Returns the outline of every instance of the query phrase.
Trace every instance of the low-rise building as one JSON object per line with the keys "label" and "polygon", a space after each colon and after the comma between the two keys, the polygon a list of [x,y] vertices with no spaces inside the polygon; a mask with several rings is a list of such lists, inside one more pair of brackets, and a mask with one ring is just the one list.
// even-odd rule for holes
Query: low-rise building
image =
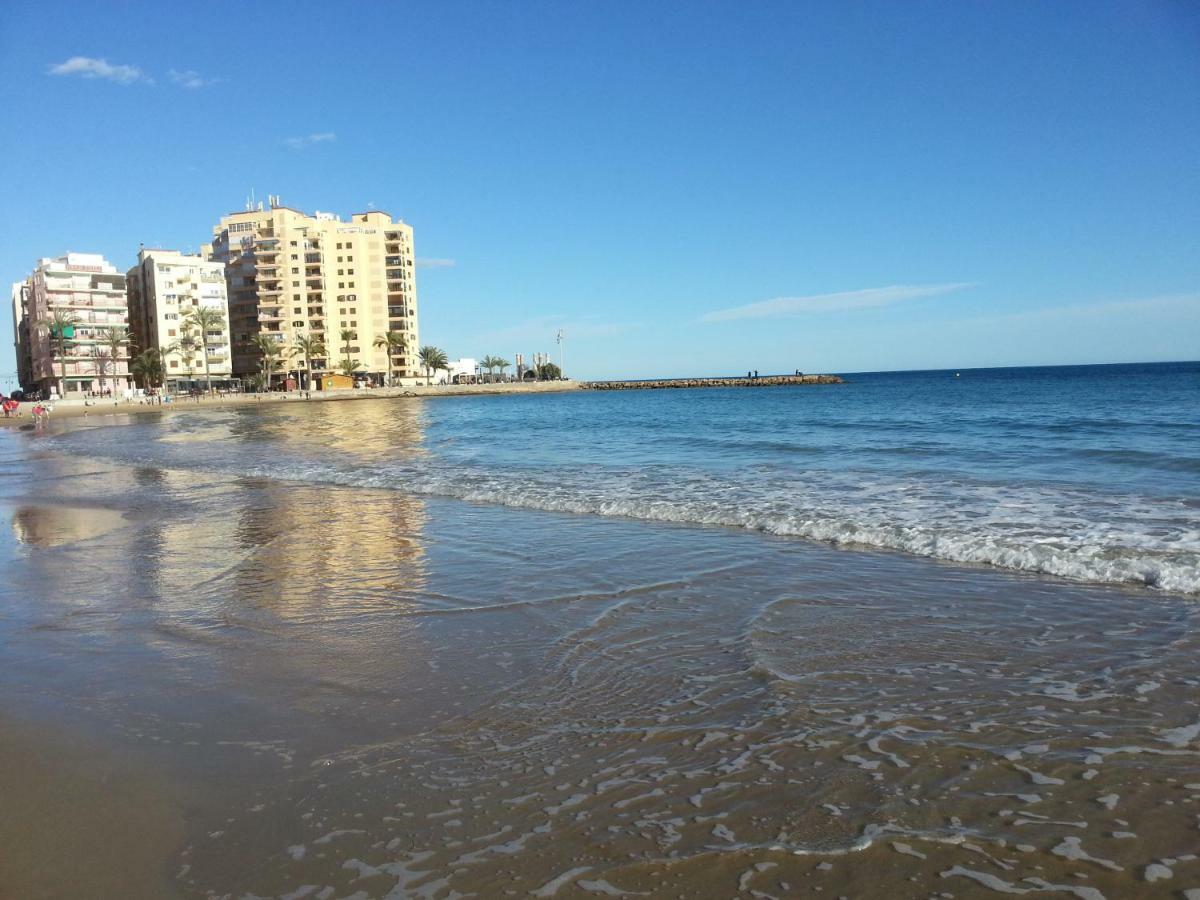
{"label": "low-rise building", "polygon": [[[70,253],[55,258],[41,258],[28,279],[13,287],[14,327],[18,357],[18,372],[24,391],[40,390],[69,397],[105,392],[120,393],[129,387],[129,347],[125,337],[128,325],[125,277],[100,254]],[[64,323],[60,332],[54,323]]]}
{"label": "low-rise building", "polygon": [[[138,256],[138,263],[127,272],[127,286],[130,324],[138,349],[155,348],[162,354],[165,381],[176,389],[197,387],[210,382],[216,387],[227,383],[231,376],[231,338],[224,265],[220,262],[171,250],[142,248]],[[206,327],[201,329],[197,310],[208,310]]]}

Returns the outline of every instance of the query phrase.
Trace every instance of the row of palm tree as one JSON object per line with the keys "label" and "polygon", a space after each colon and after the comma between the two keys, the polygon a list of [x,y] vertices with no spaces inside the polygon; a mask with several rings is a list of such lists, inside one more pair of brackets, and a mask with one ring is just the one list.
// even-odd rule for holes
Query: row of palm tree
{"label": "row of palm tree", "polygon": [[[148,388],[164,382],[166,369],[165,358],[174,354],[181,357],[190,376],[196,351],[200,352],[204,367],[206,392],[211,393],[212,388],[207,333],[222,327],[225,321],[219,310],[206,307],[195,307],[186,313],[183,320],[184,331],[179,339],[163,349],[149,348],[133,357],[133,336],[123,327],[100,329],[100,342],[91,352],[103,389],[110,364],[114,372],[123,348],[130,350],[130,373]],[[302,354],[311,379],[312,360],[325,357],[328,349],[319,335],[300,335],[289,349],[267,334],[258,334],[250,342],[260,356],[260,376],[268,389],[277,368],[295,353]],[[39,326],[48,328],[61,364],[60,395],[65,396],[67,348],[75,344],[72,332],[84,323],[68,310],[55,310],[50,318],[38,322]],[[388,352],[388,382],[396,383],[394,357],[408,352],[410,338],[402,332],[390,331],[375,338],[373,345]],[[345,328],[338,334],[343,343],[344,357],[339,367],[343,374],[352,377],[363,364],[352,357],[352,344],[357,336],[353,329]],[[427,346],[420,349],[420,359],[430,381],[430,372],[448,368],[446,353],[438,348]],[[485,367],[510,365],[507,361],[489,357],[484,362]]]}
{"label": "row of palm tree", "polygon": [[[162,351],[156,348],[148,348],[135,356],[131,353],[135,346],[132,334],[124,327],[99,328],[99,343],[93,345],[90,351],[103,391],[110,364],[112,366],[115,386],[116,366],[124,349],[130,359],[130,373],[149,386],[162,381],[165,373],[164,355],[181,354],[190,370],[192,356],[198,348],[202,354],[207,390],[211,394],[211,373],[208,355],[207,332],[223,327],[224,318],[219,310],[207,307],[196,307],[186,312],[183,321],[184,333],[181,338]],[[60,362],[60,396],[66,396],[66,368],[67,348],[75,345],[74,330],[86,324],[71,311],[59,309],[37,323],[39,327],[47,328]],[[192,333],[192,328],[199,332],[198,337]]]}
{"label": "row of palm tree", "polygon": [[[278,366],[295,354],[302,355],[310,378],[313,370],[312,360],[326,357],[328,351],[322,336],[309,334],[298,336],[291,347],[287,347],[266,334],[258,334],[250,342],[260,356],[260,375],[268,388]],[[406,353],[408,349],[408,336],[399,331],[390,331],[375,338],[373,345],[386,350],[388,355],[388,379],[393,385],[396,381],[394,357]],[[352,377],[362,365],[360,360],[353,358],[353,343],[357,338],[357,334],[352,328],[342,328],[338,334],[342,344],[343,357],[338,369],[348,377]]]}
{"label": "row of palm tree", "polygon": [[487,370],[489,376],[494,376],[497,369],[503,375],[504,370],[513,363],[501,357],[488,355],[484,357],[480,362],[481,367]]}

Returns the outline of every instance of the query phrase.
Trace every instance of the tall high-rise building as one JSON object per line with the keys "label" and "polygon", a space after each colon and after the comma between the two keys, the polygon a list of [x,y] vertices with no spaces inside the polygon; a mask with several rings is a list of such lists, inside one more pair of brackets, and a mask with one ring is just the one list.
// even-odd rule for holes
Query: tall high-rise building
{"label": "tall high-rise building", "polygon": [[[18,369],[24,390],[61,390],[68,396],[104,390],[119,392],[129,386],[129,342],[117,341],[115,348],[110,345],[109,334],[123,335],[128,327],[125,277],[100,254],[70,253],[56,258],[42,258],[26,281],[13,287],[14,323],[17,337]],[[60,321],[69,322],[59,335],[53,324],[57,312]]]}
{"label": "tall high-rise building", "polygon": [[[229,381],[231,374],[230,330],[224,264],[172,250],[143,249],[138,254],[138,263],[126,273],[130,326],[139,350],[154,348],[162,352],[165,379],[169,383],[194,387],[210,379],[215,386]],[[207,309],[216,314],[202,336],[190,313],[198,309]]]}
{"label": "tall high-rise building", "polygon": [[[215,227],[210,257],[225,264],[233,345],[233,375],[250,377],[259,371],[262,355],[253,340],[263,334],[288,354],[282,370],[304,370],[304,354],[295,351],[296,340],[303,336],[319,336],[325,345],[325,355],[312,361],[313,374],[348,369],[379,384],[392,377],[412,384],[417,377],[418,319],[412,227],[379,210],[353,214],[348,222],[330,213],[307,214],[282,206],[274,197],[269,207],[225,215]],[[392,331],[405,340],[403,347],[377,346],[375,341]]]}

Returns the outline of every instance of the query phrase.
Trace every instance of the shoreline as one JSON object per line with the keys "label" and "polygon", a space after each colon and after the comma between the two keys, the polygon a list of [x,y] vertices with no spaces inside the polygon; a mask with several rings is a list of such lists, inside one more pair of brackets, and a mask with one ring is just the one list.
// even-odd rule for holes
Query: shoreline
{"label": "shoreline", "polygon": [[[455,385],[424,385],[363,390],[357,389],[317,392],[306,398],[302,392],[243,394],[183,399],[164,404],[100,401],[94,406],[71,400],[54,402],[49,421],[65,418],[84,418],[158,414],[180,410],[217,409],[262,404],[328,402],[409,398],[429,398],[480,395],[506,395],[573,392],[581,389],[578,382],[567,380],[556,382],[545,382]],[[20,417],[0,418],[0,427],[33,426],[32,410],[34,403],[21,403]]]}
{"label": "shoreline", "polygon": [[[511,395],[600,391],[744,387],[766,387],[843,384],[843,379],[835,375],[812,374],[763,376],[750,379],[740,376],[729,378],[693,378],[616,381],[577,381],[573,380],[455,385],[419,385],[383,388],[318,391],[306,397],[302,391],[242,394],[179,399],[167,404],[154,404],[129,401],[98,401],[91,406],[76,400],[55,401],[49,420],[157,414],[178,410],[214,409],[291,402],[329,402],[407,398],[433,398],[490,395]],[[18,416],[0,419],[0,427],[33,426],[32,402],[22,402]]]}

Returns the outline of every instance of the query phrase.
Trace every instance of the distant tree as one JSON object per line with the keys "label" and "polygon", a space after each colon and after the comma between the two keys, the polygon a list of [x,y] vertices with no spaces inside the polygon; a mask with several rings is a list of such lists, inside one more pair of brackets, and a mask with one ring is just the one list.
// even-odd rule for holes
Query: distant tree
{"label": "distant tree", "polygon": [[394,366],[393,359],[395,355],[407,353],[408,337],[403,332],[395,331],[390,331],[376,337],[373,343],[375,347],[385,348],[388,356],[388,378],[390,384],[394,384],[393,372]]}
{"label": "distant tree", "polygon": [[193,372],[195,354],[198,347],[197,340],[191,329],[185,327],[181,336],[174,342],[164,348],[164,356],[178,355],[182,361],[184,374],[191,380]]}
{"label": "distant tree", "polygon": [[506,368],[513,364],[509,361],[500,357],[495,357],[495,366],[500,372],[502,377]]}
{"label": "distant tree", "polygon": [[130,365],[130,373],[140,380],[143,388],[152,388],[162,384],[165,372],[162,352],[155,348],[149,348],[136,355]]}
{"label": "distant tree", "polygon": [[36,323],[36,327],[48,329],[49,336],[53,344],[54,353],[60,361],[61,369],[61,375],[59,389],[59,395],[65,398],[66,363],[67,349],[75,344],[74,331],[83,323],[71,311],[61,310],[52,310],[51,316],[40,320]]}
{"label": "distant tree", "polygon": [[184,320],[187,325],[194,328],[199,332],[198,347],[202,354],[206,380],[206,393],[211,394],[212,390],[208,346],[209,331],[224,331],[224,316],[221,310],[213,307],[197,306],[189,310],[185,315]]}
{"label": "distant tree", "polygon": [[342,371],[347,374],[351,374],[357,366],[352,364],[353,360],[351,359],[352,349],[352,343],[357,337],[356,332],[350,328],[342,328],[339,333],[340,338],[343,343],[343,351],[344,355],[341,367]]}
{"label": "distant tree", "polygon": [[109,368],[112,363],[112,359],[109,351],[106,347],[98,345],[91,348],[91,355],[93,362],[94,368],[99,378],[100,384],[100,390],[103,394],[105,388],[106,378]]}
{"label": "distant tree", "polygon": [[551,362],[547,362],[537,366],[537,378],[540,380],[558,380],[561,376],[561,370],[558,365]]}
{"label": "distant tree", "polygon": [[116,379],[119,364],[123,355],[126,360],[130,359],[134,345],[133,335],[125,327],[108,327],[100,331],[100,340],[109,352],[109,356],[112,363],[114,388],[113,393],[115,400],[116,394]]}
{"label": "distant tree", "polygon": [[432,345],[428,345],[419,349],[418,357],[421,364],[425,369],[427,374],[427,387],[431,382],[431,373],[444,369],[448,371],[448,359],[444,351]]}
{"label": "distant tree", "polygon": [[255,335],[250,342],[260,355],[260,370],[263,377],[263,382],[267,391],[271,390],[273,375],[277,367],[285,357],[285,350],[279,342],[272,339],[268,334],[262,333]]}
{"label": "distant tree", "polygon": [[313,377],[312,362],[314,358],[324,358],[327,352],[323,339],[318,335],[303,335],[296,338],[294,344],[295,350],[303,355],[308,379],[308,390],[312,390],[312,381]]}

